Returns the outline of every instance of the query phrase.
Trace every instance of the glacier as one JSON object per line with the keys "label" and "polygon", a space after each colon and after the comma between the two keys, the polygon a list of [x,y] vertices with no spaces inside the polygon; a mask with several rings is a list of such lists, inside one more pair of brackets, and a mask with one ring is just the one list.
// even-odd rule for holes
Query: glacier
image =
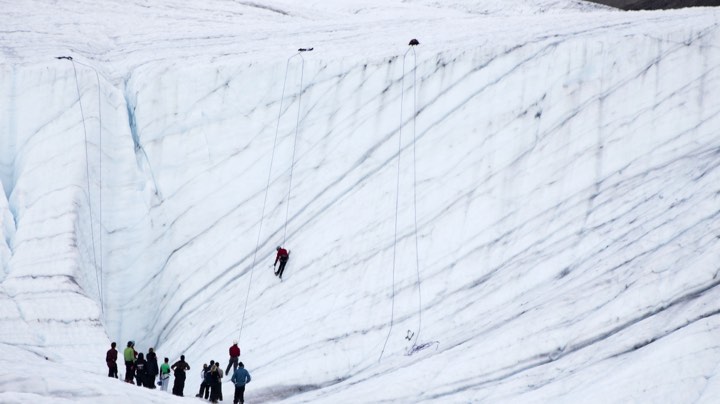
{"label": "glacier", "polygon": [[[182,401],[165,393],[136,388],[107,378],[103,356],[111,341],[135,340],[143,353],[150,347],[173,361],[184,353],[191,367],[184,395],[196,394],[201,365],[212,359],[224,362],[233,339],[239,339],[243,361],[253,377],[245,396],[252,402],[713,402],[720,389],[720,303],[720,14],[716,7],[648,12],[623,12],[581,1],[293,1],[123,2],[112,0],[46,4],[36,0],[2,4],[0,42],[0,312],[0,402],[47,400],[54,402]],[[282,283],[271,274],[275,246],[283,243],[292,253]],[[418,38],[421,45],[408,49],[409,39]],[[298,57],[297,48],[314,47]]]}

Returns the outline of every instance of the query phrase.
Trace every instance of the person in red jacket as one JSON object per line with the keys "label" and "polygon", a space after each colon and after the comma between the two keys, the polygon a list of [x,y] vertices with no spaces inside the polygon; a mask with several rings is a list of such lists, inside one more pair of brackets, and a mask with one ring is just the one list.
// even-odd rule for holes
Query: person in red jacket
{"label": "person in red jacket", "polygon": [[278,246],[276,249],[277,253],[275,262],[273,266],[275,267],[279,260],[280,264],[278,269],[275,273],[275,275],[282,279],[282,275],[284,271],[287,262],[289,258],[289,252],[282,247]]}
{"label": "person in red jacket", "polygon": [[229,349],[229,354],[230,358],[225,374],[230,374],[229,371],[232,365],[233,372],[237,369],[238,365],[238,359],[241,353],[240,349],[236,340],[235,340],[232,345]]}
{"label": "person in red jacket", "polygon": [[118,352],[116,349],[116,342],[111,342],[111,349],[107,351],[106,356],[106,362],[109,369],[108,377],[118,378],[118,369],[116,361],[117,361],[117,356]]}

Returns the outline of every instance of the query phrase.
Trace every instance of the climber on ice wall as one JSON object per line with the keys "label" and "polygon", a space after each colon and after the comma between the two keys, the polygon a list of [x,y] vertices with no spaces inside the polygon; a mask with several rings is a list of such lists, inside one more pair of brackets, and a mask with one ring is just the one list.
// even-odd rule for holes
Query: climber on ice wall
{"label": "climber on ice wall", "polygon": [[289,258],[289,252],[281,247],[279,246],[276,248],[277,252],[275,263],[274,262],[273,267],[275,267],[279,261],[280,265],[275,274],[277,276],[282,280],[282,275],[284,271],[287,262]]}

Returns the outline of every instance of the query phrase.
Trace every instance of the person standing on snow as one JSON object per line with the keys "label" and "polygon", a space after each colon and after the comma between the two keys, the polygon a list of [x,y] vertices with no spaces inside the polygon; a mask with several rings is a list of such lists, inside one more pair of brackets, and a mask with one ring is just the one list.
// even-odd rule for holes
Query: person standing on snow
{"label": "person standing on snow", "polygon": [[240,348],[239,348],[237,340],[233,340],[233,344],[229,349],[229,354],[230,358],[226,370],[225,374],[230,374],[230,369],[232,365],[233,372],[237,369],[238,363],[238,359],[241,354]]}
{"label": "person standing on snow", "polygon": [[218,362],[212,366],[208,372],[209,376],[207,380],[210,388],[210,403],[217,403],[221,396],[221,392],[220,391],[221,385],[222,371]]}
{"label": "person standing on snow", "polygon": [[184,387],[186,376],[185,372],[190,370],[190,366],[185,362],[185,356],[182,354],[180,360],[173,364],[170,368],[174,370],[174,375],[175,377],[173,389],[173,394],[179,396],[183,396]]}
{"label": "person standing on snow", "polygon": [[203,364],[203,367],[201,371],[201,383],[200,387],[199,392],[196,397],[208,399],[209,397],[209,387],[208,380],[209,382],[208,375],[209,369],[215,364],[211,360],[210,367],[206,364]]}
{"label": "person standing on snow", "polygon": [[219,363],[220,362],[216,362],[218,369],[218,375],[219,375],[217,388],[217,392],[219,400],[219,401],[223,401],[222,384],[222,379],[225,374],[223,373],[222,368]]}
{"label": "person standing on snow", "polygon": [[155,381],[155,377],[158,375],[159,371],[158,365],[157,356],[153,348],[149,348],[149,351],[146,358],[147,364],[147,383],[148,383],[147,387],[154,389],[156,388]]}
{"label": "person standing on snow", "polygon": [[134,366],[137,355],[137,353],[134,348],[134,341],[129,341],[125,350],[124,351],[124,358],[126,367],[125,382],[129,383],[134,384],[133,380],[134,378]]}
{"label": "person standing on snow", "polygon": [[169,385],[170,371],[169,358],[165,357],[167,358],[164,358],[164,362],[160,367],[160,377],[161,387],[162,391],[167,391],[168,385]]}
{"label": "person standing on snow", "polygon": [[277,252],[275,263],[272,265],[275,267],[279,261],[280,265],[278,269],[275,273],[276,277],[277,275],[282,281],[282,275],[284,271],[287,262],[289,258],[289,252],[280,246],[279,246],[276,248]]}
{"label": "person standing on snow", "polygon": [[251,381],[251,377],[248,371],[244,369],[244,364],[241,362],[239,362],[237,370],[233,374],[231,380],[235,386],[235,390],[233,404],[244,404],[244,399],[245,385]]}
{"label": "person standing on snow", "polygon": [[118,352],[116,349],[116,342],[111,342],[111,349],[107,351],[106,356],[106,363],[109,370],[108,377],[114,378],[118,378],[118,374],[117,359]]}
{"label": "person standing on snow", "polygon": [[136,375],[135,374],[137,386],[142,386],[147,387],[147,378],[148,374],[147,363],[145,359],[143,353],[139,353],[137,359],[135,363]]}

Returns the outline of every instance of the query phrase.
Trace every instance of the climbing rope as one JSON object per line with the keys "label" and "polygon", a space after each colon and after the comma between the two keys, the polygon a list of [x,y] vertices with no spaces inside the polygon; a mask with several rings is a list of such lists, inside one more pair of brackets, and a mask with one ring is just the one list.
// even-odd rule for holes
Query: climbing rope
{"label": "climbing rope", "polygon": [[402,148],[403,109],[404,99],[405,57],[410,49],[408,49],[403,56],[403,66],[401,78],[400,115],[400,124],[398,132],[397,174],[396,177],[396,198],[394,218],[394,236],[393,249],[392,272],[392,285],[391,310],[390,327],[382,348],[378,362],[382,359],[388,341],[394,325],[395,290],[396,253],[397,249],[397,237],[400,185],[401,154]]}
{"label": "climbing rope", "polygon": [[[99,141],[100,155],[100,215],[102,215],[102,126],[101,103],[101,95],[99,75],[96,69],[89,65],[76,61],[70,56],[55,57],[61,60],[68,60],[72,63],[81,115],[84,134],[85,162],[86,162],[86,177],[88,201],[88,207],[90,219],[91,239],[92,243],[93,261],[95,269],[97,286],[101,309],[101,313],[104,313],[104,308],[102,270],[102,233],[100,236],[100,246],[101,264],[98,266],[94,225],[94,218],[92,206],[90,176],[88,145],[88,140],[86,122],[77,72],[76,63],[91,68],[95,73],[97,82],[98,96]],[[102,216],[100,216],[100,222],[102,225]]]}
{"label": "climbing rope", "polygon": [[[414,109],[413,118],[413,193],[414,219],[414,230],[416,267],[418,296],[418,326],[413,344],[413,348],[417,346],[422,324],[422,306],[421,283],[419,264],[418,230],[417,211],[417,185],[416,142],[417,138],[416,133],[417,107],[417,81],[416,77],[417,63],[415,48],[411,41],[411,48],[413,52],[414,63],[413,72],[413,105]],[[403,75],[404,73],[404,60],[403,62]]]}
{"label": "climbing rope", "polygon": [[289,183],[287,196],[286,213],[283,235],[283,247],[286,243],[287,227],[289,218],[290,202],[293,178],[294,166],[296,152],[296,148],[299,128],[301,108],[301,102],[303,90],[304,67],[305,61],[302,52],[309,50],[307,49],[301,49],[295,56],[299,56],[301,60],[300,90],[298,96],[298,103],[293,148],[290,171]]}
{"label": "climbing rope", "polygon": [[[419,300],[418,307],[418,316],[419,322],[417,332],[413,333],[415,337],[411,351],[416,347],[417,342],[420,332],[422,321],[422,304],[420,286],[419,255],[417,232],[417,200],[416,187],[417,183],[416,168],[416,153],[415,149],[416,137],[417,93],[417,85],[416,75],[417,61],[414,46],[419,44],[414,38],[409,45],[410,46],[403,56],[401,83],[400,110],[400,124],[398,132],[398,141],[395,216],[394,229],[393,254],[392,269],[392,287],[390,327],[387,334],[378,362],[382,359],[388,341],[392,332],[394,325],[395,291],[395,276],[396,268],[398,219],[400,188],[401,159],[402,145],[402,136],[404,105],[404,94],[405,90],[404,85],[406,58],[411,49],[412,50],[414,59],[413,78],[413,106],[414,110],[413,119],[413,172],[414,176],[413,191],[415,244],[416,250],[416,261],[417,283]],[[412,336],[409,330],[406,339],[411,340]]]}
{"label": "climbing rope", "polygon": [[[283,102],[285,97],[285,93],[290,62],[296,57],[300,56],[303,62],[302,67],[304,71],[304,60],[300,52],[308,51],[313,49],[301,49],[298,52],[287,59],[285,73],[280,100],[280,104],[271,156],[262,209],[257,238],[255,247],[246,296],[238,339],[242,337],[244,323],[254,271],[257,261],[257,257],[266,208],[273,165],[279,131],[280,120],[283,112]],[[301,94],[302,92],[302,72],[301,74]],[[299,119],[299,110],[300,106],[298,106],[298,121]],[[287,225],[287,212],[286,219],[285,228]],[[295,137],[297,138],[297,125]],[[292,179],[292,167],[291,169],[291,181]],[[293,161],[294,159],[294,148],[293,150]],[[288,192],[289,199],[289,191]]]}

